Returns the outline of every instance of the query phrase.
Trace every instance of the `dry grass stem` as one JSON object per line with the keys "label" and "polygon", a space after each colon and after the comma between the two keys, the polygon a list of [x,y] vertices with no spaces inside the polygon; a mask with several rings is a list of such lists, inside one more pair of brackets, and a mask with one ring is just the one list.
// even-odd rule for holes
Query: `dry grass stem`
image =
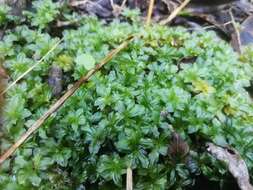
{"label": "dry grass stem", "polygon": [[184,2],[171,13],[167,19],[161,21],[160,23],[161,25],[165,25],[170,22],[178,15],[181,10],[187,6],[190,1],[191,0],[185,0]]}
{"label": "dry grass stem", "polygon": [[150,24],[153,11],[155,0],[150,0],[149,5],[148,14],[147,15],[146,22],[146,26],[149,26]]}

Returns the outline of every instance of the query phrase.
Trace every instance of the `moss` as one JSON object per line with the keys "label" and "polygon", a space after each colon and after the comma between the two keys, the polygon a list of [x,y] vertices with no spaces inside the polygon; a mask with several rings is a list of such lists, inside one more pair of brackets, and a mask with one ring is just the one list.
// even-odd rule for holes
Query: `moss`
{"label": "moss", "polygon": [[[131,34],[140,33],[143,38],[136,38],[133,42],[72,96],[57,113],[48,120],[39,131],[22,146],[10,160],[6,161],[0,170],[0,188],[5,189],[79,189],[85,188],[90,189],[124,189],[126,169],[129,165],[133,169],[135,189],[176,189],[191,186],[200,174],[211,180],[226,181],[228,174],[225,166],[205,152],[205,142],[213,142],[222,146],[227,145],[235,147],[246,161],[251,172],[253,171],[253,139],[252,134],[253,106],[245,87],[249,85],[252,72],[250,56],[240,57],[224,42],[211,32],[189,32],[182,28],[172,28],[156,25],[144,29],[139,21],[131,23],[114,21],[106,25],[92,17],[85,17],[77,29],[69,29],[62,32],[63,40],[53,53],[6,94],[7,103],[4,109],[5,126],[0,130],[5,134],[0,143],[3,150],[13,142],[37,119],[43,114],[56,99],[52,94],[52,90],[49,86],[47,80],[51,66],[57,64],[63,71],[63,81],[65,88],[62,93],[78,78],[87,72],[87,62],[81,63],[84,54],[97,63],[112,49]],[[43,56],[59,39],[48,34],[38,26],[32,27],[28,24],[19,26],[13,30],[9,30],[0,44],[0,55],[13,80]],[[190,150],[187,156],[173,161],[167,150],[171,143],[172,127],[189,146]],[[191,163],[187,162],[190,157]]]}

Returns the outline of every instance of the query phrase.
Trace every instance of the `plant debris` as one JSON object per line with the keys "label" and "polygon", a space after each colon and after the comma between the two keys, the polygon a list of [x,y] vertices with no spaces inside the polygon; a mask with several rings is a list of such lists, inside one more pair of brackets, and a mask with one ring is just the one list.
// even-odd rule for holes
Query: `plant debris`
{"label": "plant debris", "polygon": [[207,150],[217,159],[226,163],[230,172],[237,181],[239,186],[241,190],[253,190],[253,186],[250,183],[249,174],[246,163],[245,162],[241,157],[239,153],[234,149],[227,147],[225,148],[217,146],[212,143],[208,143],[207,146],[208,146]]}
{"label": "plant debris", "polygon": [[[153,1],[137,0],[72,0],[68,1],[56,0],[36,0],[27,2],[27,7],[20,16],[13,16],[12,4],[0,6],[0,59],[1,63],[0,74],[7,79],[0,81],[1,98],[5,98],[0,119],[0,151],[2,155],[0,159],[0,189],[78,189],[134,189],[138,190],[155,189],[194,189],[199,180],[213,181],[224,190],[229,181],[234,187],[235,182],[224,164],[206,151],[205,144],[211,142],[222,147],[235,147],[240,158],[248,167],[248,179],[253,179],[253,140],[252,133],[253,111],[252,100],[245,88],[249,88],[253,75],[253,52],[250,46],[251,40],[252,4],[245,0],[209,0],[205,1],[197,0],[186,1],[180,0],[157,0]],[[234,51],[229,43],[231,40],[239,44],[240,54]],[[169,17],[168,26],[157,24]],[[233,154],[230,149],[226,149],[227,154]],[[148,27],[144,26],[147,19]]]}
{"label": "plant debris", "polygon": [[172,136],[168,151],[168,155],[174,160],[181,160],[186,157],[186,156],[189,152],[189,146],[182,138],[178,133],[174,132],[173,131]]}
{"label": "plant debris", "polygon": [[58,97],[59,97],[62,91],[63,79],[63,73],[62,68],[58,67],[60,66],[53,65],[50,70],[49,73],[48,83],[52,90],[52,95]]}

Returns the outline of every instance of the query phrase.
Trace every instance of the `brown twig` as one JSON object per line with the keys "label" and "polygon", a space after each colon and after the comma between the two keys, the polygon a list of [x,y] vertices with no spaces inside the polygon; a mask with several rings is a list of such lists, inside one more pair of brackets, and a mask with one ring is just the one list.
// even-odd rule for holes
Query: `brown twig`
{"label": "brown twig", "polygon": [[115,5],[113,0],[110,0],[111,7],[114,8]]}
{"label": "brown twig", "polygon": [[214,29],[218,27],[216,26],[225,26],[231,24],[231,21],[230,21],[228,22],[227,22],[223,24],[214,25],[213,23],[213,25],[209,25],[198,28],[194,27],[190,27],[186,29],[188,30],[199,30]]}
{"label": "brown twig", "polygon": [[120,8],[122,11],[124,7],[127,1],[128,0],[123,0],[122,4],[121,4]]}
{"label": "brown twig", "polygon": [[160,24],[163,25],[164,25],[172,21],[178,14],[183,8],[185,8],[190,1],[191,0],[185,0],[184,2],[171,13],[167,19],[161,21]]}
{"label": "brown twig", "polygon": [[133,190],[133,184],[132,169],[131,168],[127,168],[127,173],[126,186],[126,190]]}
{"label": "brown twig", "polygon": [[111,8],[112,6],[114,16],[117,17],[121,14],[127,1],[128,0],[123,0],[123,1],[120,6],[116,4],[114,4],[113,0],[110,0]]}
{"label": "brown twig", "polygon": [[92,75],[96,73],[99,70],[107,63],[117,54],[128,45],[128,44],[134,37],[135,36],[131,36],[128,38],[115,49],[110,52],[100,63],[96,65],[96,67],[92,69],[84,76],[79,79],[57,102],[50,107],[48,111],[44,113],[44,115],[37,120],[17,141],[0,157],[0,164],[1,164],[13,154],[17,148],[18,148],[24,143],[26,139],[34,133],[46,120],[46,119],[59,109],[68,98],[72,96],[77,89],[84,83],[88,81]]}
{"label": "brown twig", "polygon": [[[242,51],[241,43],[240,34],[240,33],[237,27],[236,22],[233,15],[232,11],[230,9],[229,13],[231,18],[231,22],[233,26],[235,31],[235,37],[234,35],[235,40],[234,38],[236,45],[234,47],[238,52],[239,53],[243,52]],[[232,37],[233,39],[233,34]]]}
{"label": "brown twig", "polygon": [[146,21],[146,26],[149,26],[150,24],[153,11],[155,0],[150,0],[149,5],[149,7]]}

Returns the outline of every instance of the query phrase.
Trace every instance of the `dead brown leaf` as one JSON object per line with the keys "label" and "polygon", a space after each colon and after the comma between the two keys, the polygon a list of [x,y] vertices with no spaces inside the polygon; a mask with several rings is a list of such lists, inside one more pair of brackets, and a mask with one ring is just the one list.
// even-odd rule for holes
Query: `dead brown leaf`
{"label": "dead brown leaf", "polygon": [[169,146],[168,153],[170,157],[174,160],[181,159],[185,157],[189,152],[189,146],[182,138],[178,133],[174,132],[173,132],[170,145]]}

